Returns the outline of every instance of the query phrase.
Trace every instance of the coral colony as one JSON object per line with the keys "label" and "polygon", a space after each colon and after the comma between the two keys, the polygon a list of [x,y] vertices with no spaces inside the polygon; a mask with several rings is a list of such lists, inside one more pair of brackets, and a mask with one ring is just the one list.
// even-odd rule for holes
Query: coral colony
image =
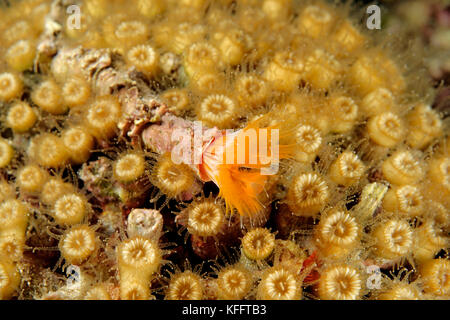
{"label": "coral colony", "polygon": [[361,9],[349,3],[331,4],[325,1],[258,0],[103,0],[63,1],[30,0],[2,3],[0,9],[0,101],[1,111],[0,170],[0,299],[448,299],[450,295],[449,227],[450,187],[449,122],[432,106],[434,91],[411,52],[396,50],[394,34],[380,37],[383,30],[370,30],[362,21]]}

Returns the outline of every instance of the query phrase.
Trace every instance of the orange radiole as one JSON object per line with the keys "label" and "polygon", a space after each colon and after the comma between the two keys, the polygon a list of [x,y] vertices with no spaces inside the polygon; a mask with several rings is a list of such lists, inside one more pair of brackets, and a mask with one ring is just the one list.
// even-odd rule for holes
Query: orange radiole
{"label": "orange radiole", "polygon": [[204,181],[213,181],[220,189],[219,196],[225,200],[227,212],[232,212],[235,208],[240,215],[252,217],[258,214],[265,207],[261,201],[260,196],[263,191],[269,176],[278,173],[279,160],[291,157],[294,149],[294,144],[280,144],[280,139],[287,137],[280,125],[261,127],[261,120],[255,120],[243,129],[235,131],[229,130],[221,131],[213,138],[203,146],[201,162],[198,167],[200,178]]}

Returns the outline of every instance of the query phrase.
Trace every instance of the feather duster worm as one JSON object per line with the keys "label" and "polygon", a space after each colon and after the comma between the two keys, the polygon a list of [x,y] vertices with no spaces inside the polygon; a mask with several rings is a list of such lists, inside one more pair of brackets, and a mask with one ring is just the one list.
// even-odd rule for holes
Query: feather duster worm
{"label": "feather duster worm", "polygon": [[225,200],[227,212],[232,212],[235,208],[241,216],[253,217],[263,210],[264,204],[260,199],[260,195],[264,190],[269,175],[277,174],[279,164],[279,160],[291,157],[294,152],[294,144],[279,144],[287,135],[284,128],[279,124],[263,126],[263,117],[251,122],[243,129],[236,131],[221,131],[207,143],[203,148],[201,163],[198,167],[200,178],[204,181],[213,181],[220,189],[219,196]]}

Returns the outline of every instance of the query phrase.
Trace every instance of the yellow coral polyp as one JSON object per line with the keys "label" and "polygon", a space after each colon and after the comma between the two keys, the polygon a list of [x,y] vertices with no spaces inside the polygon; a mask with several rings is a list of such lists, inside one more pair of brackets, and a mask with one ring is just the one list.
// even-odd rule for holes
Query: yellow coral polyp
{"label": "yellow coral polyp", "polygon": [[31,26],[29,22],[25,20],[19,20],[12,25],[6,30],[5,31],[3,35],[3,39],[5,42],[5,44],[11,45],[11,44],[23,39],[32,38],[33,36],[33,31]]}
{"label": "yellow coral polyp", "polygon": [[433,259],[425,262],[419,267],[420,273],[422,277],[423,286],[426,293],[432,293],[441,296],[446,296],[450,294],[450,261],[446,259]]}
{"label": "yellow coral polyp", "polygon": [[147,18],[153,18],[160,14],[164,12],[165,8],[165,4],[164,1],[160,0],[138,0],[137,5],[138,10],[141,15]]}
{"label": "yellow coral polyp", "polygon": [[39,164],[45,167],[57,168],[63,166],[68,163],[69,155],[69,151],[66,147],[61,137],[59,137],[53,134],[43,134],[35,138],[36,145],[35,149],[32,148],[29,155],[35,158]]}
{"label": "yellow coral polyp", "polygon": [[7,199],[12,198],[15,194],[15,188],[13,188],[12,184],[8,183],[6,180],[2,179],[0,179],[0,202],[2,202]]}
{"label": "yellow coral polyp", "polygon": [[398,283],[393,285],[389,288],[384,290],[379,294],[377,295],[376,299],[379,300],[420,300],[420,293],[418,289],[414,285],[405,283]]}
{"label": "yellow coral polyp", "polygon": [[157,241],[137,236],[136,236],[121,243],[118,249],[118,261],[122,279],[126,279],[127,272],[128,273],[138,279],[144,279],[148,281],[153,273],[157,271],[161,263],[162,256],[162,252],[159,247]]}
{"label": "yellow coral polyp", "polygon": [[268,63],[264,71],[263,76],[274,88],[280,91],[286,91],[288,92],[298,87],[304,71],[305,69],[305,63],[296,52],[287,51],[276,52],[272,61]]}
{"label": "yellow coral polyp", "polygon": [[17,183],[19,187],[22,191],[27,192],[36,193],[41,191],[44,185],[48,179],[48,173],[43,169],[36,165],[28,165],[19,170],[17,177]]}
{"label": "yellow coral polyp", "polygon": [[0,299],[9,299],[19,287],[20,283],[20,276],[14,264],[6,261],[0,260]]}
{"label": "yellow coral polyp", "polygon": [[191,78],[190,82],[193,92],[201,96],[210,96],[214,93],[220,94],[224,92],[226,86],[225,81],[225,77],[219,73],[211,72],[209,73],[199,73],[195,75]]}
{"label": "yellow coral polyp", "polygon": [[120,118],[121,114],[121,106],[119,102],[115,97],[111,96],[98,97],[91,105],[90,105],[86,114],[86,119],[87,125],[93,135],[99,138],[109,138],[113,136],[116,130],[116,126]]}
{"label": "yellow coral polyp", "polygon": [[339,96],[341,97],[332,98],[330,102],[329,108],[330,114],[338,121],[331,121],[331,130],[335,132],[342,133],[347,132],[352,129],[356,122],[358,115],[358,106],[352,98],[343,96]]}
{"label": "yellow coral polyp", "polygon": [[383,200],[383,209],[392,212],[407,216],[412,217],[420,216],[424,209],[424,204],[423,197],[418,187],[411,185],[404,185],[402,186],[397,186],[390,189],[386,194]]}
{"label": "yellow coral polyp", "polygon": [[217,68],[220,58],[220,54],[218,50],[212,44],[205,42],[198,42],[191,45],[187,50],[185,54],[184,61],[184,67],[187,74],[191,79],[198,74],[210,73]]}
{"label": "yellow coral polyp", "polygon": [[439,186],[440,191],[444,194],[450,194],[450,157],[442,157],[440,158],[436,158],[431,160],[429,164],[429,169],[428,176],[432,182]]}
{"label": "yellow coral polyp", "polygon": [[11,231],[7,230],[9,231],[4,231],[0,233],[0,257],[7,257],[11,261],[15,262],[20,261],[23,257],[23,253],[25,246],[25,234],[24,230],[18,231],[20,230],[15,230]]}
{"label": "yellow coral polyp", "polygon": [[74,225],[82,222],[87,214],[88,210],[88,203],[84,197],[75,193],[69,193],[63,195],[58,199],[56,201],[51,212],[51,214],[57,223],[63,225]]}
{"label": "yellow coral polyp", "polygon": [[13,73],[9,72],[5,72],[0,74],[0,101],[7,102],[17,97],[22,94],[23,86],[23,82],[19,76]]}
{"label": "yellow coral polyp", "polygon": [[414,251],[414,256],[416,260],[422,262],[431,259],[442,249],[448,247],[449,242],[447,237],[445,235],[445,230],[439,226],[439,224],[435,221],[431,219],[426,219],[419,227],[415,229],[416,243],[416,247]]}
{"label": "yellow coral polyp", "polygon": [[220,271],[218,274],[217,282],[218,290],[217,289],[218,298],[224,300],[240,300],[244,298],[250,291],[252,287],[253,283],[252,275],[249,271],[242,267],[236,266],[229,266]]}
{"label": "yellow coral polyp", "polygon": [[84,79],[77,77],[76,78],[70,79],[66,82],[62,88],[62,95],[64,100],[64,104],[71,108],[81,106],[85,104],[88,100],[91,94],[91,90],[89,86]]}
{"label": "yellow coral polyp", "polygon": [[358,92],[361,96],[365,96],[370,93],[376,90],[385,86],[385,82],[374,65],[372,60],[367,56],[360,56],[357,60],[352,66],[349,71],[349,80],[356,88]]}
{"label": "yellow coral polyp", "polygon": [[365,115],[372,117],[378,115],[382,113],[389,112],[391,111],[395,103],[394,97],[391,91],[385,88],[377,88],[363,97],[361,101],[360,106]]}
{"label": "yellow coral polyp", "polygon": [[315,216],[325,205],[329,197],[329,189],[326,183],[321,176],[316,173],[305,173],[307,174],[302,174],[294,178],[293,182],[288,191],[286,200],[289,207],[294,215],[303,216]]}
{"label": "yellow coral polyp", "polygon": [[330,173],[329,173],[331,180],[341,185],[348,186],[358,182],[365,170],[365,167],[362,161],[353,152],[346,151],[339,155],[337,159],[333,163],[330,168]]}
{"label": "yellow coral polyp", "polygon": [[192,170],[185,164],[176,164],[171,160],[170,155],[166,155],[159,158],[153,170],[152,175],[154,185],[158,187],[164,194],[171,198],[179,197],[182,193],[187,191],[192,185],[194,181],[194,176]]}
{"label": "yellow coral polyp", "polygon": [[149,45],[142,44],[133,47],[128,51],[127,55],[127,59],[130,64],[134,66],[137,70],[142,72],[150,76],[154,76],[157,72],[160,66],[159,61],[159,54],[154,48]]}
{"label": "yellow coral polyp", "polygon": [[321,49],[316,49],[306,60],[305,65],[305,69],[303,79],[314,88],[324,90],[332,87],[334,83],[338,80],[341,73],[342,67],[339,61],[331,54]]}
{"label": "yellow coral polyp", "polygon": [[48,113],[57,115],[65,113],[67,111],[67,107],[64,105],[62,97],[62,90],[55,81],[51,80],[47,80],[41,83],[40,83],[38,87],[33,90],[31,98],[35,104],[39,106],[42,110],[48,112]]}
{"label": "yellow coral polyp", "polygon": [[81,225],[79,226],[75,226],[68,230],[64,235],[59,244],[59,248],[63,257],[67,263],[72,264],[80,264],[91,256],[95,251],[97,247],[95,231],[86,225]]}
{"label": "yellow coral polyp", "polygon": [[161,25],[157,26],[155,35],[154,36],[154,40],[157,45],[167,48],[168,50],[177,54],[182,54],[188,48],[192,45],[196,43],[201,42],[204,38],[206,34],[206,30],[204,25],[184,22],[175,27],[175,31],[172,26],[168,25]]}
{"label": "yellow coral polyp", "polygon": [[72,193],[75,191],[75,187],[71,184],[66,182],[59,178],[51,178],[46,182],[42,185],[42,190],[40,198],[44,204],[50,205],[54,204],[59,198],[66,194]]}
{"label": "yellow coral polyp", "polygon": [[121,283],[120,294],[121,299],[124,300],[149,300],[151,296],[149,285],[147,285],[138,281],[126,281],[125,283]]}
{"label": "yellow coral polyp", "polygon": [[29,104],[21,101],[16,103],[9,109],[6,120],[6,125],[14,131],[19,133],[23,133],[29,131],[33,127],[37,120],[37,116],[35,111],[31,108]]}
{"label": "yellow coral polyp", "polygon": [[373,229],[372,234],[376,242],[375,247],[376,256],[386,259],[394,259],[404,257],[409,254],[410,254],[413,248],[413,230],[405,220],[392,219],[380,224]]}
{"label": "yellow coral polyp", "polygon": [[382,163],[382,171],[385,179],[393,184],[398,185],[412,184],[422,179],[424,173],[421,164],[411,152],[404,150],[399,150],[394,153]]}
{"label": "yellow coral polyp", "polygon": [[171,111],[172,112],[177,115],[181,115],[187,111],[189,106],[190,100],[189,94],[187,90],[175,88],[174,89],[170,89],[161,94],[161,97],[168,106]]}
{"label": "yellow coral polyp", "polygon": [[10,46],[6,54],[5,58],[9,66],[16,71],[21,72],[28,69],[32,67],[36,52],[35,45],[29,40],[19,40],[19,41]]}
{"label": "yellow coral polyp", "polygon": [[109,2],[106,0],[85,0],[85,5],[87,10],[90,15],[96,18],[100,18],[106,15]]}
{"label": "yellow coral polyp", "polygon": [[207,0],[183,0],[179,1],[182,5],[194,8],[198,10],[203,9],[205,8],[203,7],[207,4]]}
{"label": "yellow coral polyp", "polygon": [[237,98],[241,107],[250,110],[262,106],[264,104],[270,93],[269,88],[266,82],[255,75],[245,75],[238,78],[235,83],[237,94]]}
{"label": "yellow coral polyp", "polygon": [[332,39],[349,53],[353,52],[357,50],[363,46],[366,40],[359,30],[348,21],[344,21],[337,26],[337,28],[332,36]]}
{"label": "yellow coral polyp", "polygon": [[348,265],[331,265],[321,272],[318,282],[318,294],[320,299],[325,300],[358,300],[362,294],[363,288],[363,280],[361,274],[355,267]]}
{"label": "yellow coral polyp", "polygon": [[138,179],[144,174],[145,170],[145,161],[144,156],[136,153],[132,153],[130,154],[126,154],[121,157],[114,163],[114,167],[113,169],[115,178],[119,181],[124,183],[136,181]]}
{"label": "yellow coral polyp", "polygon": [[273,21],[278,21],[284,19],[286,19],[289,15],[292,9],[292,5],[290,0],[264,0],[262,3],[262,10],[269,19]]}
{"label": "yellow coral polyp", "polygon": [[204,298],[204,287],[200,276],[190,271],[185,271],[185,272],[177,274],[171,277],[166,294],[166,300],[200,300]]}
{"label": "yellow coral polyp", "polygon": [[323,6],[313,5],[309,5],[303,9],[298,18],[298,26],[300,31],[305,35],[314,38],[325,36],[329,31],[333,24],[334,18],[333,14]]}
{"label": "yellow coral polyp", "polygon": [[89,157],[94,146],[94,138],[85,127],[80,126],[69,128],[62,132],[61,138],[63,143],[69,154],[70,161],[76,164],[81,164],[87,161]]}
{"label": "yellow coral polyp", "polygon": [[84,300],[112,300],[106,284],[100,284],[93,287],[87,291],[84,297]]}
{"label": "yellow coral polyp", "polygon": [[244,58],[247,50],[246,37],[245,33],[241,30],[235,29],[237,30],[228,30],[225,34],[219,33],[215,35],[218,49],[221,54],[221,61],[226,64],[234,66],[239,64]]}
{"label": "yellow coral polyp", "polygon": [[368,121],[367,127],[367,131],[370,138],[376,143],[381,146],[391,148],[398,144],[404,137],[406,132],[405,127],[400,117],[390,112],[386,112],[375,116]]}
{"label": "yellow coral polyp", "polygon": [[188,229],[190,233],[200,236],[204,236],[204,237],[217,235],[221,231],[224,226],[225,220],[225,214],[223,206],[218,203],[216,203],[212,200],[207,199],[207,200],[192,203],[188,209]]}
{"label": "yellow coral polyp", "polygon": [[14,149],[6,139],[0,138],[0,168],[4,168],[10,164],[13,158],[14,154]]}
{"label": "yellow coral polyp", "polygon": [[28,208],[26,204],[18,200],[14,199],[4,200],[0,205],[0,231],[16,229],[24,230],[27,224],[28,220]]}
{"label": "yellow coral polyp", "polygon": [[114,36],[113,40],[118,41],[110,44],[115,45],[119,44],[128,47],[130,47],[146,41],[149,36],[149,30],[146,24],[140,21],[134,20],[129,21],[125,21],[118,24],[114,32]]}
{"label": "yellow coral polyp", "polygon": [[322,217],[316,228],[316,241],[322,254],[327,257],[331,257],[335,259],[343,258],[350,253],[350,251],[357,247],[361,234],[361,227],[354,217],[343,211],[335,211]]}
{"label": "yellow coral polyp", "polygon": [[411,113],[407,116],[407,120],[409,125],[410,131],[407,137],[407,143],[412,147],[419,149],[426,147],[432,140],[439,137],[442,133],[442,122],[438,114],[428,105],[420,104],[419,106],[415,107]]}
{"label": "yellow coral polyp", "polygon": [[122,242],[117,248],[118,263],[120,278],[120,293],[121,299],[128,300],[148,300],[150,297],[150,283],[152,275],[157,272],[160,266],[162,258],[162,252],[157,242],[154,240],[138,236],[135,236]]}
{"label": "yellow coral polyp", "polygon": [[302,125],[297,128],[296,134],[296,150],[295,157],[297,161],[304,162],[310,162],[314,160],[322,144],[323,139],[321,133],[315,128],[309,125]]}
{"label": "yellow coral polyp", "polygon": [[257,228],[250,231],[243,237],[242,242],[242,251],[244,255],[248,258],[252,260],[263,260],[267,258],[273,251],[275,246],[275,236],[268,229],[262,228]]}
{"label": "yellow coral polyp", "polygon": [[297,279],[295,274],[290,269],[279,266],[275,267],[269,268],[265,272],[258,286],[257,291],[257,298],[263,300],[300,300],[302,297],[302,289],[301,285]]}
{"label": "yellow coral polyp", "polygon": [[230,98],[228,96],[216,94],[217,95],[211,95],[205,98],[201,103],[198,108],[197,113],[198,118],[202,121],[207,125],[212,127],[216,126],[220,128],[228,128],[232,126],[236,119],[238,110],[236,103]]}

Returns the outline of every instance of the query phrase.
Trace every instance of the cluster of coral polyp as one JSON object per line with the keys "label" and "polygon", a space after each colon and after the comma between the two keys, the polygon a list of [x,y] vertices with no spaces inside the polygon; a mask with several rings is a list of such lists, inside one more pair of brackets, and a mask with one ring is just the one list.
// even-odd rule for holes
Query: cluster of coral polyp
{"label": "cluster of coral polyp", "polygon": [[[0,7],[0,94],[1,116],[0,162],[0,298],[7,299],[445,299],[450,297],[449,224],[450,167],[448,121],[431,107],[433,96],[410,54],[393,50],[394,38],[356,23],[365,17],[347,3],[335,6],[322,1],[256,0],[103,0],[63,1],[27,0]],[[210,149],[216,141],[245,131],[247,127],[279,128],[281,165],[275,175],[263,175],[258,166],[224,164]],[[177,145],[171,138],[177,129],[194,130],[194,121],[202,121],[205,140],[199,145],[208,166],[174,162],[171,153]],[[253,148],[237,145],[247,152]]]}

